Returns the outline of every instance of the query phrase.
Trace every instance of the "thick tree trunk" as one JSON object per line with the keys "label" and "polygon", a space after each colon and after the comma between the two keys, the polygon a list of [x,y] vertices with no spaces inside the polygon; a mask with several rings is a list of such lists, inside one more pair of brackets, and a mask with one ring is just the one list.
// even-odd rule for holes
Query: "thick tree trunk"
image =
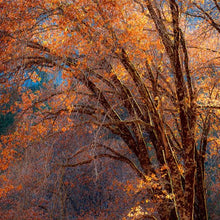
{"label": "thick tree trunk", "polygon": [[194,220],[207,220],[208,218],[206,200],[206,196],[204,179],[203,162],[201,159],[201,154],[200,156],[196,150],[196,154],[197,170],[196,176],[195,195],[195,207]]}

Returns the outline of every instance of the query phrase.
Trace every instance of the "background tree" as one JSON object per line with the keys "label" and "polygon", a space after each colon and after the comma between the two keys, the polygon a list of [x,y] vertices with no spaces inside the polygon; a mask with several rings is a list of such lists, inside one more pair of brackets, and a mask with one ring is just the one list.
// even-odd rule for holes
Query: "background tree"
{"label": "background tree", "polygon": [[[210,150],[218,151],[219,101],[219,52],[218,25],[219,6],[216,1],[177,1],[173,0],[165,1],[96,1],[46,1],[8,1],[1,4],[2,15],[1,30],[1,80],[7,88],[16,86],[21,93],[22,101],[16,103],[16,108],[21,110],[17,130],[12,134],[3,138],[2,153],[4,159],[6,150],[22,145],[30,147],[37,143],[44,144],[43,140],[53,137],[62,140],[66,132],[73,134],[64,141],[71,140],[77,127],[85,126],[82,134],[91,133],[90,142],[78,149],[73,145],[68,145],[68,151],[65,156],[65,160],[57,161],[56,166],[63,168],[71,168],[97,161],[103,157],[124,162],[132,168],[145,185],[143,192],[157,208],[148,217],[156,216],[162,219],[207,219],[205,176],[205,159]],[[36,92],[22,90],[24,82],[31,78],[33,82],[41,80],[38,72],[27,71],[34,67],[54,75],[58,80],[56,88],[52,79]],[[196,11],[199,11],[199,19],[194,19]],[[64,147],[59,140],[60,150]],[[204,25],[210,32],[204,32]],[[133,156],[127,155],[126,152],[132,152]],[[201,19],[208,23],[202,24]]]}

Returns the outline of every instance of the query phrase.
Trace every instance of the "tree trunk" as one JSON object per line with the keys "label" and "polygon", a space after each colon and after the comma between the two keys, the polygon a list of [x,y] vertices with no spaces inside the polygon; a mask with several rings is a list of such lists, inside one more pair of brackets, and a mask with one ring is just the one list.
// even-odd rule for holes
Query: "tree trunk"
{"label": "tree trunk", "polygon": [[195,195],[195,208],[194,219],[197,220],[207,220],[208,218],[206,200],[206,196],[204,178],[203,163],[200,156],[196,149],[196,153],[197,171],[196,176]]}

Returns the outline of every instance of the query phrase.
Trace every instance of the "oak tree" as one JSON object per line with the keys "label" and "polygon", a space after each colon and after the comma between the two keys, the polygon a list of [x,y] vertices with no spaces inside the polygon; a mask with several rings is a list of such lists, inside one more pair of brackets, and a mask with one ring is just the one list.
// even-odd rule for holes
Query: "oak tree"
{"label": "oak tree", "polygon": [[[16,153],[15,149],[22,147],[30,147],[37,143],[43,144],[45,140],[51,140],[51,137],[62,138],[62,134],[71,133],[71,138],[76,138],[75,131],[77,127],[83,127],[82,135],[91,133],[90,143],[77,149],[70,145],[65,161],[57,162],[57,167],[72,168],[106,158],[123,162],[129,165],[143,183],[144,192],[157,209],[151,213],[141,212],[142,218],[179,219],[207,219],[205,162],[208,157],[212,158],[218,152],[219,138],[219,27],[220,6],[216,0],[205,1],[199,0],[180,1],[176,0],[126,0],[119,1],[107,0],[72,0],[36,1],[13,0],[0,3],[1,17],[0,80],[4,89],[16,88],[21,97],[11,111],[18,112],[16,131],[1,138],[2,170],[7,170],[10,161]],[[42,87],[34,91],[24,86],[26,82],[36,83],[41,81],[40,71],[47,72],[49,79]],[[140,212],[141,207],[134,207],[131,212]],[[131,152],[133,156],[127,156],[126,152]]]}

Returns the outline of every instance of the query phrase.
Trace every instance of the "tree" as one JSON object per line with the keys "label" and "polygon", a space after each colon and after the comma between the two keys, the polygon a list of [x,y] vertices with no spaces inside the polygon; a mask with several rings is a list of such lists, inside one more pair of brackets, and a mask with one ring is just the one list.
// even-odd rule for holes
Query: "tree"
{"label": "tree", "polygon": [[[219,14],[219,4],[214,0],[209,3],[201,1],[153,1],[149,0],[141,1],[132,0],[119,2],[102,0],[82,1],[17,1],[1,3],[2,18],[1,27],[1,58],[2,62],[0,79],[8,88],[16,86],[22,94],[22,102],[17,102],[17,106],[21,111],[19,118],[21,126],[10,136],[14,146],[23,144],[29,146],[51,136],[58,136],[66,132],[74,132],[75,127],[84,125],[94,135],[91,143],[80,149],[74,154],[71,148],[68,161],[57,164],[64,168],[87,164],[102,158],[109,158],[127,163],[148,186],[145,190],[155,204],[160,219],[207,219],[205,176],[205,160],[209,147],[216,148],[218,143],[219,109],[218,99],[219,95],[218,39],[219,29],[217,18]],[[33,66],[57,76],[61,75],[56,88],[52,79],[37,92],[22,90],[22,85],[29,77],[34,81],[41,81],[38,72],[29,71]],[[110,140],[106,139],[107,129],[111,138],[115,139],[133,153],[136,159],[127,157],[113,144],[109,146]],[[197,11],[199,11],[199,19],[194,18]],[[8,149],[8,143],[4,143],[3,149]],[[204,27],[208,28],[209,33],[204,31]],[[33,111],[33,107],[37,107],[38,111]],[[211,138],[212,144],[208,144]],[[188,22],[193,20],[194,24]],[[75,161],[76,156],[80,157]]]}

